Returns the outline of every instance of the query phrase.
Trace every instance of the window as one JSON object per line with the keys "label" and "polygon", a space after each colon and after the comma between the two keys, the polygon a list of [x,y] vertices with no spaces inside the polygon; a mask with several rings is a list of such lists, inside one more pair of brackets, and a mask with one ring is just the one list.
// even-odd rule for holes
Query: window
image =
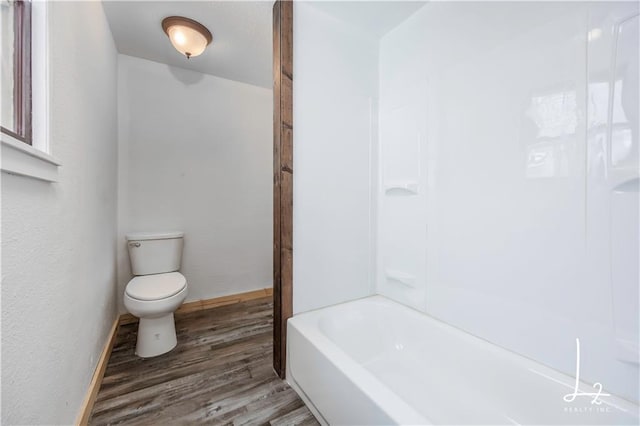
{"label": "window", "polygon": [[31,68],[31,0],[0,0],[2,34],[0,39],[2,45],[1,92],[1,132],[30,145],[32,144],[32,111]]}
{"label": "window", "polygon": [[51,154],[49,132],[49,71],[47,30],[48,26],[48,1],[14,0],[0,0],[0,51],[1,55],[0,70],[0,168],[2,173],[36,179],[47,182],[57,182],[57,169],[61,163]]}

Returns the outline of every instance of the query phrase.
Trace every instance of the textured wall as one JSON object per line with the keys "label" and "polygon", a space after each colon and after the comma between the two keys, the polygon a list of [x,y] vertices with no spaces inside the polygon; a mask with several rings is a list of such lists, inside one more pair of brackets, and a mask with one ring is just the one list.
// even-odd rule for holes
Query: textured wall
{"label": "textured wall", "polygon": [[125,237],[127,232],[178,230],[186,232],[182,270],[189,283],[188,301],[204,299],[272,286],[272,90],[128,56],[119,55],[119,167],[118,300],[123,313],[122,298],[125,287],[131,276]]}
{"label": "textured wall", "polygon": [[75,420],[116,312],[115,305],[116,167],[117,155],[116,102],[117,55],[100,2],[50,2],[49,7],[50,19],[51,137],[50,144],[53,155],[62,162],[58,183],[50,184],[28,178],[2,174],[2,424],[70,424]]}

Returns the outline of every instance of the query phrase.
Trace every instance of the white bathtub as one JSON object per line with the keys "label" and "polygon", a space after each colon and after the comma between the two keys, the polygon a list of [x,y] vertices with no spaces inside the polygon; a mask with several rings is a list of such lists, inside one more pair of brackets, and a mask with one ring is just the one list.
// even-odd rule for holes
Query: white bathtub
{"label": "white bathtub", "polygon": [[[591,404],[592,397],[579,396],[572,402],[566,402],[562,397],[573,392],[575,379],[489,343],[418,312],[380,296],[379,295],[298,315],[288,321],[288,364],[287,379],[323,423],[332,425],[349,424],[363,425],[374,424],[638,424],[638,405],[613,396],[600,396],[601,405]],[[581,383],[580,392],[596,392],[589,384]]]}

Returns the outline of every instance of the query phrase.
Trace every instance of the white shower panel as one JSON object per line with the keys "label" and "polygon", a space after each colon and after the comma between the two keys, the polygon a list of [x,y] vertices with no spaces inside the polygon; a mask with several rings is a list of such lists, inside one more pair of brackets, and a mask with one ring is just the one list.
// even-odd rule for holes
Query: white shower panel
{"label": "white shower panel", "polygon": [[[380,40],[380,125],[382,182],[392,170],[396,181],[417,179],[418,193],[390,196],[384,187],[380,192],[378,292],[504,347],[570,374],[575,374],[574,342],[579,337],[583,346],[582,376],[586,381],[601,382],[607,390],[637,402],[638,268],[638,62],[637,3],[538,3],[515,2],[431,3],[425,6]],[[419,151],[408,142],[412,128],[419,128],[422,136]],[[412,288],[389,276],[414,276]],[[416,177],[414,155],[421,165]]]}
{"label": "white shower panel", "polygon": [[383,175],[386,190],[392,189],[396,186],[389,183],[394,182],[418,182],[421,174],[421,142],[422,136],[419,128],[420,118],[416,116],[417,108],[412,105],[406,105],[401,107],[393,108],[389,111],[383,111],[383,116],[380,125],[382,152],[381,162],[383,166],[381,171]]}
{"label": "white shower panel", "polygon": [[[329,2],[319,7],[312,2],[295,2],[294,50],[294,313],[298,313],[378,293],[511,351],[572,376],[576,374],[576,337],[581,341],[580,379],[590,383],[600,382],[606,391],[635,402],[639,401],[638,300],[639,225],[638,34],[638,2],[429,2],[391,30],[370,31],[384,15],[373,12],[393,8],[393,2]],[[375,15],[370,25],[356,25]]]}
{"label": "white shower panel", "polygon": [[374,165],[377,135],[377,120],[375,116],[377,100],[377,63],[378,53],[376,40],[333,15],[328,14],[312,2],[294,2],[294,71],[293,88],[294,122],[293,137],[294,141],[293,274],[295,284],[293,292],[293,311],[297,313],[370,295],[374,287],[374,242],[372,234],[372,223],[375,212],[374,195],[372,188],[375,177]]}
{"label": "white shower panel", "polygon": [[378,204],[379,208],[378,223],[378,293],[419,309],[424,305],[426,273],[426,245],[427,241],[426,226],[427,193],[425,144],[426,124],[424,120],[425,83],[414,84],[413,90],[402,93],[381,93],[379,120],[380,144],[381,148],[380,163],[381,185],[378,189]]}
{"label": "white shower panel", "polygon": [[599,280],[610,286],[612,294],[614,340],[610,347],[614,350],[617,360],[637,366],[640,356],[638,339],[640,331],[639,322],[638,260],[640,256],[639,243],[640,231],[638,221],[639,146],[639,113],[638,96],[639,84],[638,55],[639,21],[637,8],[619,6],[614,8],[600,5],[592,10],[591,37],[592,54],[589,59],[589,112],[588,116],[589,148],[588,158],[589,170],[588,195],[591,199],[588,215],[590,221],[588,231],[602,244],[593,244],[589,250],[592,260],[591,273],[602,276]]}

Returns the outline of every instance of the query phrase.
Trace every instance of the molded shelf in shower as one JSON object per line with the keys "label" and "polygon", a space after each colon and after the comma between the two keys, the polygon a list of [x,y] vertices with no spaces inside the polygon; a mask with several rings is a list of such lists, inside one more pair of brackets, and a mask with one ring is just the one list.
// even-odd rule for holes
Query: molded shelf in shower
{"label": "molded shelf in shower", "polygon": [[415,280],[416,282],[415,276],[401,271],[386,269],[385,274],[388,281],[392,281],[403,285],[410,288],[415,288]]}
{"label": "molded shelf in shower", "polygon": [[635,193],[639,192],[640,184],[640,178],[636,177],[625,180],[614,187],[613,190],[614,193]]}
{"label": "molded shelf in shower", "polygon": [[414,195],[418,194],[418,182],[411,180],[405,180],[401,181],[392,181],[385,183],[384,188],[386,194],[390,194],[395,193],[409,195]]}

